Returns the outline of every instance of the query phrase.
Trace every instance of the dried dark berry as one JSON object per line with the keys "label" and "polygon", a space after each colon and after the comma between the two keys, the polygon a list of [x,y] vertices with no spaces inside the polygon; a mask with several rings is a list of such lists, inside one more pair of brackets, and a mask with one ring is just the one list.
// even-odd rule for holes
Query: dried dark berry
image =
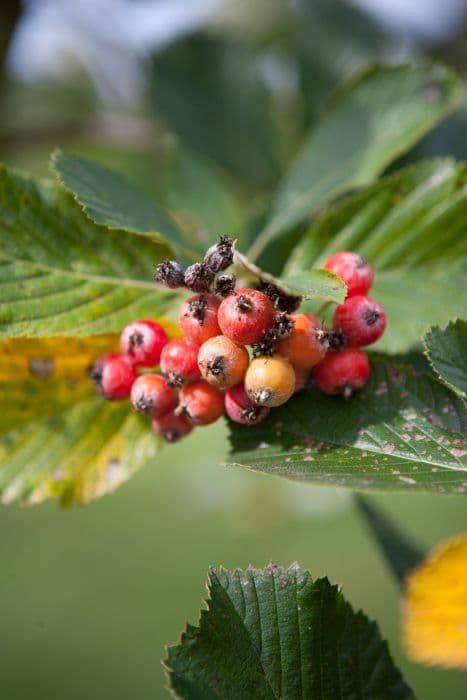
{"label": "dried dark berry", "polygon": [[214,289],[215,293],[225,298],[235,290],[236,278],[232,275],[220,275],[216,280]]}
{"label": "dried dark berry", "polygon": [[209,248],[204,257],[204,264],[215,273],[221,272],[230,266],[233,261],[233,242],[228,236],[221,236],[219,242]]}
{"label": "dried dark berry", "polygon": [[276,285],[262,281],[260,281],[256,288],[271,299],[278,310],[288,313],[292,313],[298,309],[302,301],[302,297],[297,295],[289,295],[280,290]]}
{"label": "dried dark berry", "polygon": [[194,263],[186,269],[184,277],[185,286],[190,290],[194,292],[201,293],[210,291],[211,286],[214,279],[214,272],[203,263]]}
{"label": "dried dark berry", "polygon": [[185,283],[184,280],[184,273],[183,269],[177,261],[166,260],[156,265],[155,280],[172,289],[183,287]]}

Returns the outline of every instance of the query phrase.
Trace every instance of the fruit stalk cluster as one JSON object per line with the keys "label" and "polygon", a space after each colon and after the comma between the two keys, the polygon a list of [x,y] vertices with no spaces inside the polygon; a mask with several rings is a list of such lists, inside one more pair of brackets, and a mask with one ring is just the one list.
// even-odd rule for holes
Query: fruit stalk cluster
{"label": "fruit stalk cluster", "polygon": [[373,281],[372,268],[356,254],[344,251],[332,256],[323,266],[343,278],[347,286],[347,298],[334,312],[332,328],[326,328],[313,314],[297,312],[300,298],[286,295],[273,285],[260,283],[257,289],[245,288],[236,289],[233,275],[220,274],[232,264],[233,254],[231,240],[222,236],[218,243],[210,248],[201,263],[195,263],[184,271],[176,261],[165,261],[157,267],[157,280],[173,289],[181,287],[197,292],[182,303],[179,313],[180,337],[170,340],[161,326],[151,320],[136,321],[126,326],[120,337],[121,352],[104,355],[95,361],[90,372],[98,393],[110,400],[130,399],[134,410],[147,416],[155,433],[171,443],[190,433],[193,427],[211,424],[225,413],[232,421],[248,426],[256,425],[267,417],[270,410],[285,403],[312,380],[323,393],[348,398],[368,381],[370,370],[368,359],[361,347],[375,342],[383,333],[386,323],[384,310],[366,295]]}

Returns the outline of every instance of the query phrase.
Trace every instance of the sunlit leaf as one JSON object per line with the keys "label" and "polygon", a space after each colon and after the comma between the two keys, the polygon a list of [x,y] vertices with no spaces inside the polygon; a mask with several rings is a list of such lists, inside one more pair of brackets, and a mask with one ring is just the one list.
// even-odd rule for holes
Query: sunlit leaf
{"label": "sunlit leaf", "polygon": [[173,245],[184,245],[183,236],[169,216],[160,210],[150,198],[127,181],[122,176],[103,166],[84,158],[55,151],[51,161],[52,167],[60,182],[68,189],[90,218],[96,223],[112,229],[120,229],[147,235],[158,243],[169,243]]}
{"label": "sunlit leaf", "polygon": [[224,698],[241,698],[245,700],[287,698],[294,700],[301,698],[318,698],[322,700],[341,698],[393,700],[414,697],[394,663],[376,625],[361,612],[355,612],[339,590],[325,578],[313,580],[310,574],[295,565],[286,570],[272,564],[263,570],[253,569],[228,571],[211,567],[209,574],[209,598],[206,609],[202,610],[198,628],[188,625],[178,645],[169,648],[166,664],[171,687],[176,696],[186,700]]}
{"label": "sunlit leaf", "polygon": [[168,248],[144,237],[122,231],[109,231],[92,223],[70,196],[57,186],[36,184],[31,180],[7,172],[5,168],[0,169],[0,336],[62,335],[84,335],[120,330],[125,323],[138,317],[149,317],[165,314],[177,297],[167,289],[159,287],[153,282],[154,265],[170,253]]}
{"label": "sunlit leaf", "polygon": [[361,393],[348,401],[323,395],[312,389],[293,397],[285,406],[273,410],[265,422],[247,430],[242,426],[231,425],[232,452],[228,463],[296,480],[363,490],[400,490],[408,492],[467,493],[467,450],[461,430],[467,415],[464,403],[432,376],[416,373],[408,366],[399,366],[386,357],[374,355],[372,363],[372,374],[369,383]]}
{"label": "sunlit leaf", "polygon": [[463,534],[440,544],[414,572],[410,574],[406,581],[406,590],[403,603],[403,639],[407,653],[414,660],[424,664],[441,666],[445,668],[457,668],[467,670],[467,534]]}

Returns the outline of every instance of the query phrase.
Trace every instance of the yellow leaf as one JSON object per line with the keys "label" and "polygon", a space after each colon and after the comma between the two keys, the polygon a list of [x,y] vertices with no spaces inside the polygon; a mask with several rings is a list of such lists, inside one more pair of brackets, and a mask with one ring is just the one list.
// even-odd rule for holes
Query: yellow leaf
{"label": "yellow leaf", "polygon": [[[105,353],[119,350],[119,334],[112,333],[77,337],[67,337],[13,338],[0,341],[0,382],[52,379],[81,380],[87,378],[87,369],[95,358]],[[161,324],[171,337],[179,335],[178,327],[166,318],[156,318],[157,322]]]}
{"label": "yellow leaf", "polygon": [[413,660],[430,665],[437,665],[447,668],[467,669],[467,533],[444,542],[429,554],[426,560],[407,577],[403,609],[403,639],[407,653]]}

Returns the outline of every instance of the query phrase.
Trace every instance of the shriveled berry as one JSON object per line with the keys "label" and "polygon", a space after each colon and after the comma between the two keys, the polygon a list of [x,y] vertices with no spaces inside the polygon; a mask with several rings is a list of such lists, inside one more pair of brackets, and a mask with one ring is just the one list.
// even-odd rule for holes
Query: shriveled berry
{"label": "shriveled berry", "polygon": [[215,295],[209,294],[202,294],[191,297],[182,304],[179,315],[179,324],[182,331],[186,337],[200,345],[209,338],[220,334],[220,330],[217,318],[218,309],[220,305],[220,301]]}
{"label": "shriveled berry", "polygon": [[175,408],[177,404],[177,398],[175,394],[164,377],[158,374],[147,374],[139,375],[134,382],[131,389],[131,399],[132,405],[135,411],[156,417],[160,416]]}
{"label": "shriveled berry", "polygon": [[193,429],[193,424],[182,414],[178,414],[173,411],[170,411],[159,417],[153,417],[151,420],[151,425],[154,432],[163,438],[166,442],[171,443],[178,441],[190,433]]}
{"label": "shriveled berry", "polygon": [[214,279],[214,272],[202,263],[194,263],[186,269],[184,276],[184,282],[186,287],[191,291],[201,293],[209,292]]}
{"label": "shriveled berry", "polygon": [[155,280],[171,289],[176,289],[184,286],[184,271],[182,267],[177,261],[166,260],[156,265]]}
{"label": "shriveled berry", "polygon": [[215,273],[223,271],[231,265],[233,261],[233,241],[227,236],[221,236],[219,242],[209,248],[204,257],[204,264]]}
{"label": "shriveled berry", "polygon": [[258,283],[256,288],[270,298],[277,310],[288,313],[292,313],[298,309],[302,301],[302,297],[298,295],[293,295],[287,294],[272,283],[262,281]]}
{"label": "shriveled berry", "polygon": [[171,387],[179,387],[186,381],[195,381],[200,378],[200,374],[198,366],[198,359],[199,345],[195,343],[187,338],[176,338],[168,343],[164,348],[161,355],[160,364],[162,371]]}
{"label": "shriveled berry", "polygon": [[271,300],[264,294],[256,290],[245,288],[236,291],[224,299],[219,308],[218,321],[223,334],[239,345],[246,345],[258,343],[261,339],[271,328],[275,314],[275,309]]}
{"label": "shriveled berry", "polygon": [[379,339],[385,330],[386,322],[386,315],[383,308],[375,301],[362,295],[355,295],[346,299],[344,303],[336,308],[333,318],[333,323],[334,329],[342,333],[348,346],[353,346],[357,347],[366,346],[375,342]]}
{"label": "shriveled berry", "polygon": [[97,393],[109,400],[121,400],[129,397],[132,385],[136,377],[136,372],[131,362],[128,357],[117,353],[108,353],[96,359],[89,370],[89,375],[93,382]]}
{"label": "shriveled berry", "polygon": [[370,373],[370,367],[368,359],[365,353],[357,348],[349,348],[344,350],[330,353],[314,368],[313,373],[314,379],[318,387],[323,393],[331,395],[341,395],[345,398],[350,398],[355,392],[359,390],[367,383]]}
{"label": "shriveled berry", "polygon": [[247,370],[245,377],[245,389],[250,399],[256,404],[271,407],[275,407],[283,404],[291,397],[294,392],[296,380],[293,366],[279,354],[272,357],[263,356],[253,359]]}
{"label": "shriveled berry", "polygon": [[121,352],[128,355],[135,367],[140,366],[150,367],[158,364],[163,347],[167,344],[168,338],[164,329],[157,323],[150,320],[141,320],[130,323],[126,326],[121,334],[120,343]]}
{"label": "shriveled berry", "polygon": [[203,378],[210,384],[220,389],[226,389],[239,383],[243,378],[248,367],[249,359],[248,353],[245,348],[237,345],[227,337],[223,335],[219,335],[209,339],[201,346],[198,357],[198,364]]}
{"label": "shriveled berry", "polygon": [[223,297],[225,297],[232,293],[235,289],[236,279],[233,275],[221,275],[216,278],[214,288],[215,293]]}
{"label": "shriveled berry", "polygon": [[295,314],[289,317],[293,325],[292,331],[288,337],[280,341],[277,345],[277,352],[288,360],[295,366],[299,366],[308,369],[310,369],[323,359],[326,353],[327,346],[322,331],[322,325],[320,321],[311,314]]}
{"label": "shriveled berry", "polygon": [[179,410],[187,417],[189,421],[195,425],[207,425],[212,423],[219,419],[224,413],[224,397],[222,393],[213,386],[202,380],[188,384],[181,389],[179,399]]}
{"label": "shriveled berry", "polygon": [[254,404],[249,397],[245,390],[243,382],[227,390],[225,397],[225,410],[230,419],[238,423],[251,426],[260,423],[269,414],[270,410],[268,407]]}
{"label": "shriveled berry", "polygon": [[361,256],[356,253],[347,251],[342,251],[333,255],[324,263],[323,267],[337,275],[344,281],[347,287],[347,298],[357,294],[366,294],[372,286],[373,280],[373,271],[371,267]]}

